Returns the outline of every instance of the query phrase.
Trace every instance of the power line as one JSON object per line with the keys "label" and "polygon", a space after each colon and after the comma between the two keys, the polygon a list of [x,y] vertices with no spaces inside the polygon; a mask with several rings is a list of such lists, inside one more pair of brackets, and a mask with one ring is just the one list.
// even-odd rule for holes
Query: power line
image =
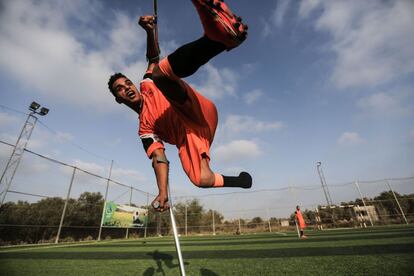
{"label": "power line", "polygon": [[[97,158],[107,161],[111,161],[111,159],[104,157],[89,150],[71,141],[65,137],[63,136],[62,138],[68,143],[82,151],[83,151]],[[0,104],[0,108],[2,108],[8,110],[24,115],[28,116],[28,113],[20,111],[16,109]],[[56,136],[60,135],[59,134],[59,132],[46,125],[46,124],[39,119],[38,122],[40,124]]]}
{"label": "power line", "polygon": [[29,114],[25,112],[24,112],[8,107],[4,105],[0,104],[0,108],[6,109],[12,111],[16,113],[22,114],[27,116]]}
{"label": "power line", "polygon": [[[107,161],[111,161],[111,160],[107,158],[92,152],[77,144],[71,141],[67,138],[63,136],[62,137],[66,142],[79,149],[82,151],[83,151],[100,159]],[[59,134],[58,132],[48,126],[40,120],[37,121],[44,127],[51,132],[56,136],[60,135]]]}
{"label": "power line", "polygon": [[[128,188],[132,188],[135,191],[139,192],[143,194],[147,194],[152,196],[156,196],[154,194],[135,188],[135,187],[124,184],[115,180],[109,179],[108,178],[88,171],[78,167],[63,162],[46,156],[27,149],[24,149],[24,151],[32,154],[39,157],[47,160],[54,163],[60,164],[60,165],[72,168],[87,174],[97,178],[105,180],[109,180],[111,183]],[[4,141],[0,140],[0,143],[3,144],[7,145],[11,147],[15,146],[11,144]]]}

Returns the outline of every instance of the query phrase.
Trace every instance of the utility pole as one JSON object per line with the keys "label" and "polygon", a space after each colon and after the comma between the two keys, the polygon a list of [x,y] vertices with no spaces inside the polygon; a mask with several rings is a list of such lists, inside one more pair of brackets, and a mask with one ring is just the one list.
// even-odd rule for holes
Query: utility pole
{"label": "utility pole", "polygon": [[[0,182],[0,194],[1,196],[0,207],[4,202],[7,194],[10,188],[13,179],[20,162],[25,149],[28,142],[30,138],[36,123],[38,119],[34,114],[44,116],[48,114],[49,110],[48,108],[42,107],[37,102],[32,102],[29,107],[30,113],[29,113],[24,125],[18,138],[12,153],[4,170],[1,177]],[[40,107],[40,111],[36,111],[39,109]]]}

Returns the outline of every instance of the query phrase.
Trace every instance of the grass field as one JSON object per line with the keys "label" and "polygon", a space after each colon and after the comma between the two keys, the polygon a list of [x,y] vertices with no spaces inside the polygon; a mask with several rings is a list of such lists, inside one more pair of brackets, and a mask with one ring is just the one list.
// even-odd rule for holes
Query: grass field
{"label": "grass field", "polygon": [[[284,235],[277,233],[225,236],[181,237],[181,243],[187,275],[329,275],[414,275],[414,225],[408,226],[373,228],[368,229],[334,230],[313,232],[309,231],[307,240],[299,240],[294,232]],[[0,249],[0,275],[77,275],[180,275],[173,239],[169,237],[136,240],[100,242],[100,243],[31,246],[7,248]]]}

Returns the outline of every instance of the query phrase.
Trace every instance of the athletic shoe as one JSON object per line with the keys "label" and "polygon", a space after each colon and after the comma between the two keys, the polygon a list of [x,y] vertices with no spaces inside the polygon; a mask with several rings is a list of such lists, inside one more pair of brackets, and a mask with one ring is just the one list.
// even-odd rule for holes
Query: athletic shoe
{"label": "athletic shoe", "polygon": [[239,175],[240,183],[240,187],[243,188],[247,189],[251,188],[252,184],[252,178],[250,174],[246,172],[241,172]]}
{"label": "athletic shoe", "polygon": [[197,10],[203,26],[206,36],[210,39],[224,44],[228,51],[238,46],[246,39],[248,26],[242,23],[242,18],[234,14],[224,2],[223,0],[192,0]]}

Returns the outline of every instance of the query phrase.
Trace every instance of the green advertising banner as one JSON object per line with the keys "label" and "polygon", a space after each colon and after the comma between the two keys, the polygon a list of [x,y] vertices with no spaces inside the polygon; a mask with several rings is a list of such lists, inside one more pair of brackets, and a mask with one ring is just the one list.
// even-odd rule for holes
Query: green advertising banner
{"label": "green advertising banner", "polygon": [[148,221],[148,210],[143,208],[135,207],[127,205],[116,204],[116,203],[110,201],[106,202],[103,222],[103,226],[118,227],[143,227],[147,225]]}

